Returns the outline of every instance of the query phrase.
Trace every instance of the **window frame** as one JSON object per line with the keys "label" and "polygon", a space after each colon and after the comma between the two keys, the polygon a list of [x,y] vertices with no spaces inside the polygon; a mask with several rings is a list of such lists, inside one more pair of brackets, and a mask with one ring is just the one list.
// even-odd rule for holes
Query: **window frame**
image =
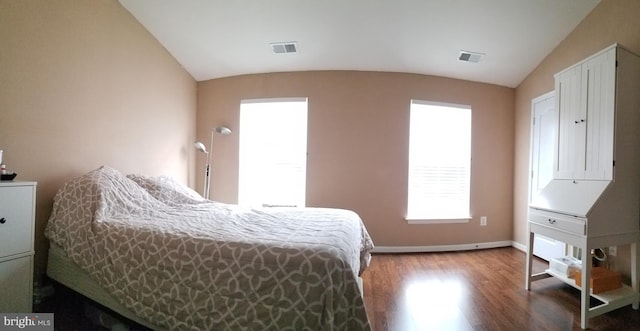
{"label": "window frame", "polygon": [[468,193],[466,211],[459,214],[445,215],[426,215],[422,213],[411,212],[410,204],[412,200],[411,197],[412,157],[412,149],[411,144],[412,140],[412,136],[410,131],[408,139],[409,143],[407,154],[407,195],[405,220],[410,224],[430,224],[453,223],[469,223],[472,218],[471,207],[471,195],[472,143],[472,122],[473,114],[472,107],[467,105],[412,99],[409,106],[409,126],[411,131],[412,126],[411,120],[412,120],[411,112],[414,110],[413,105],[444,107],[448,107],[468,110],[468,139],[469,137],[468,148],[467,181],[466,185]]}
{"label": "window frame", "polygon": [[[238,177],[238,204],[254,207],[258,206],[265,207],[306,207],[306,188],[307,166],[307,152],[308,130],[308,112],[309,110],[307,97],[290,97],[288,98],[273,98],[245,99],[241,100],[239,108],[239,134]],[[302,166],[302,196],[296,199],[295,203],[285,202],[278,202],[274,203],[267,201],[260,201],[258,205],[249,199],[243,196],[243,190],[246,178],[243,177],[243,140],[243,105],[248,104],[285,103],[287,102],[303,102],[306,106],[304,110],[305,125],[304,130],[304,163]],[[277,125],[267,124],[265,126],[270,126],[270,130],[288,130],[288,126],[284,123],[278,122]]]}

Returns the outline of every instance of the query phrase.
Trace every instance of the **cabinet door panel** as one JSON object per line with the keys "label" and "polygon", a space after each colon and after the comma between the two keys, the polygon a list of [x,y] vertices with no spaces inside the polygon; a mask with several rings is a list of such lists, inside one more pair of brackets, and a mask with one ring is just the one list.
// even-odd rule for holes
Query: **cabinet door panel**
{"label": "cabinet door panel", "polygon": [[578,66],[565,71],[556,76],[556,109],[558,109],[558,140],[556,148],[556,156],[554,160],[554,177],[560,179],[572,179],[576,168],[576,164],[583,157],[584,149],[584,131],[585,126],[579,120],[585,116],[580,107],[581,93],[581,68]]}
{"label": "cabinet door panel", "polygon": [[583,84],[586,94],[584,98],[587,115],[586,122],[586,138],[585,160],[581,170],[584,174],[583,179],[612,179],[613,161],[614,110],[615,76],[615,50],[612,50],[588,61],[583,64]]}
{"label": "cabinet door panel", "polygon": [[32,310],[32,289],[31,285],[32,281],[32,256],[25,257],[6,261],[0,263],[0,312],[7,313],[30,313]]}
{"label": "cabinet door panel", "polygon": [[33,251],[33,221],[34,217],[33,212],[33,186],[17,186],[15,187],[5,187],[0,190],[0,219],[4,219],[0,225],[0,257],[3,257]]}
{"label": "cabinet door panel", "polygon": [[616,56],[615,48],[563,72],[556,76],[557,106],[559,111],[558,142],[554,171],[554,177],[560,179],[576,179],[611,180],[613,176],[614,115],[615,99]]}

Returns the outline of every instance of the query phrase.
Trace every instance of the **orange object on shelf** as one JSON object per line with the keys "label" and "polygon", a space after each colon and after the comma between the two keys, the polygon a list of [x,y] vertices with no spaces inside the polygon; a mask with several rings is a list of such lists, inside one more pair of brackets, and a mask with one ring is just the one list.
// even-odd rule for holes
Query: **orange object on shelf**
{"label": "orange object on shelf", "polygon": [[[593,295],[594,294],[616,289],[622,287],[621,277],[621,273],[601,267],[593,267],[591,270],[591,279],[590,283]],[[581,271],[578,271],[574,278],[577,286],[582,286],[581,283],[582,278],[581,275]]]}

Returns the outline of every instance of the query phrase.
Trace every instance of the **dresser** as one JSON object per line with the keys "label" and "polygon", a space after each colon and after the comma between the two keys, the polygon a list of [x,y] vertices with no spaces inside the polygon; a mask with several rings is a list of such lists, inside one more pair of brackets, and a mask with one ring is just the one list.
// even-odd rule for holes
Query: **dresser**
{"label": "dresser", "polygon": [[[640,266],[637,259],[640,254],[640,132],[640,95],[637,91],[640,86],[640,57],[617,45],[613,45],[555,75],[556,108],[558,112],[557,136],[555,141],[553,179],[531,199],[528,216],[529,237],[526,270],[526,289],[530,290],[532,281],[553,276],[581,290],[581,327],[586,330],[590,318],[627,305],[638,309],[640,302],[638,277]],[[538,274],[532,274],[532,255],[534,234],[542,235],[568,244],[580,249],[582,257],[589,257],[592,249],[614,246],[630,245],[630,286],[625,285],[616,290],[593,294],[590,284],[592,265],[591,257],[583,259],[580,283],[550,269]],[[591,297],[598,299],[602,304],[591,305]]]}
{"label": "dresser", "polygon": [[32,313],[33,271],[34,241],[36,182],[12,181],[0,181],[0,313]]}

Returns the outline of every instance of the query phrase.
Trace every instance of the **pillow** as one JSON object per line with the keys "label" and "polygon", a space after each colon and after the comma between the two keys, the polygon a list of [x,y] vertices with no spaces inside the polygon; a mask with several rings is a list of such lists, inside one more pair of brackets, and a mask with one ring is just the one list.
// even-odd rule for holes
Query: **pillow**
{"label": "pillow", "polygon": [[125,176],[132,180],[147,191],[152,196],[163,203],[170,204],[191,204],[200,203],[206,201],[202,196],[192,189],[174,180],[173,178],[165,176],[154,177],[132,174]]}

